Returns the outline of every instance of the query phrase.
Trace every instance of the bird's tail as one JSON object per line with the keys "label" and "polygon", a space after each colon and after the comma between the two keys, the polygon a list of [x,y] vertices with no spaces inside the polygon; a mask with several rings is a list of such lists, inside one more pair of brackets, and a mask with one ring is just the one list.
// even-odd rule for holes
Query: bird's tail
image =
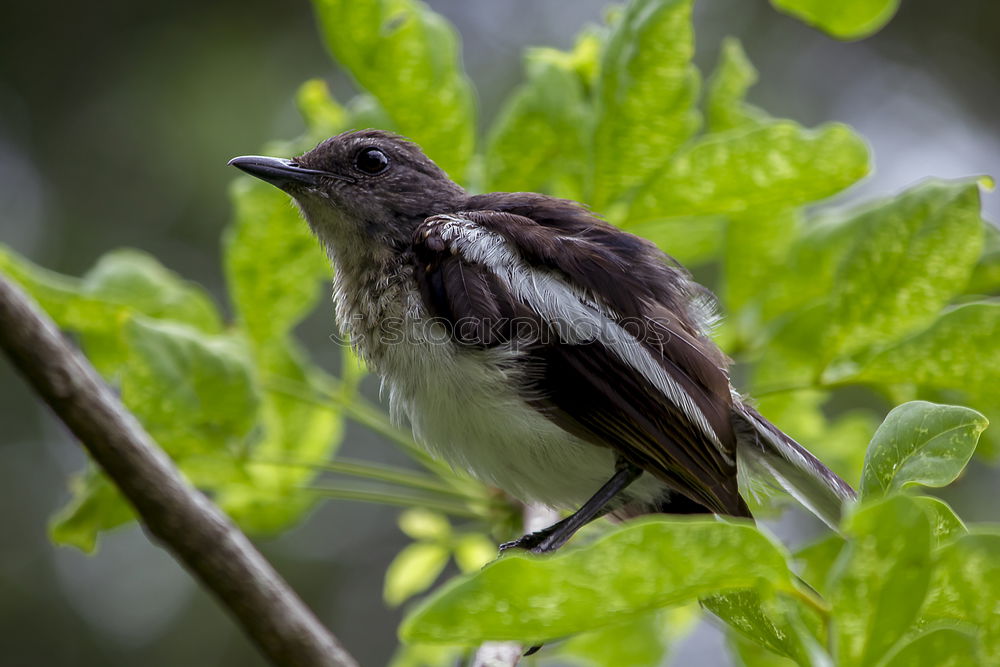
{"label": "bird's tail", "polygon": [[741,469],[741,473],[754,480],[771,479],[833,529],[837,531],[845,502],[856,499],[856,493],[851,487],[800,444],[785,434],[756,411],[753,407],[737,402],[733,407],[732,419],[738,442],[737,447],[738,464]]}

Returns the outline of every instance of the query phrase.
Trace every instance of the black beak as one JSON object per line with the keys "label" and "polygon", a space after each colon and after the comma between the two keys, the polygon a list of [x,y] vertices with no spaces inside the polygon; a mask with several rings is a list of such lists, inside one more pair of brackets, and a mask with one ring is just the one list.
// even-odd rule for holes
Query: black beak
{"label": "black beak", "polygon": [[290,185],[317,186],[322,178],[336,178],[342,180],[352,180],[338,175],[323,171],[304,168],[287,159],[262,156],[240,156],[230,160],[228,164],[279,188],[286,189]]}

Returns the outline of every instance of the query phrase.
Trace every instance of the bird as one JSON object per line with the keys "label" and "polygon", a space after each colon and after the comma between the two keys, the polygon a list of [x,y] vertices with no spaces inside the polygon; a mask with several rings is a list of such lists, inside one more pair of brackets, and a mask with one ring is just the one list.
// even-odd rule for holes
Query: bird
{"label": "bird", "polygon": [[415,440],[431,454],[518,499],[573,512],[553,525],[502,545],[544,554],[559,548],[583,525],[606,514],[624,518],[656,513],[753,518],[740,490],[739,475],[782,488],[834,529],[855,491],[805,448],[768,421],[732,386],[729,360],[710,337],[717,317],[713,294],[653,243],[612,225],[578,202],[530,192],[469,193],[455,182],[414,143],[389,131],[366,129],[340,133],[295,158],[240,156],[229,164],[288,193],[334,265],[333,294],[337,324],[369,368],[381,377],[391,416],[411,425]]}

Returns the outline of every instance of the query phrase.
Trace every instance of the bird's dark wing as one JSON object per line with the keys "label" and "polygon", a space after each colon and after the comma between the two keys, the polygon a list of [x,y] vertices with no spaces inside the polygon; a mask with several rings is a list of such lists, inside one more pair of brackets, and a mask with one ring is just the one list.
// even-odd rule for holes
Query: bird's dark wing
{"label": "bird's dark wing", "polygon": [[516,349],[515,361],[525,400],[563,428],[594,444],[614,448],[622,457],[658,477],[680,493],[715,512],[743,516],[750,514],[737,491],[734,435],[729,417],[732,401],[724,357],[702,333],[690,301],[696,296],[686,277],[650,244],[617,230],[575,208],[572,214],[586,217],[575,227],[542,224],[526,216],[504,211],[480,210],[430,217],[415,232],[413,242],[413,272],[428,311],[449,324],[454,341],[466,347]]}

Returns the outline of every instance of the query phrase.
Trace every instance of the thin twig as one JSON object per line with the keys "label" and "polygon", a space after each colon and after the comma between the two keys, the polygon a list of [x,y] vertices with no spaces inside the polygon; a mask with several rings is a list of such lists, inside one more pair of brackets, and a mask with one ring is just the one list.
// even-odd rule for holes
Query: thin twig
{"label": "thin twig", "polygon": [[16,367],[80,441],[135,508],[149,534],[164,547],[217,597],[274,665],[302,667],[354,667],[356,663],[235,525],[202,494],[188,484],[173,464],[78,351],[68,344],[52,321],[40,311],[22,291],[0,275],[0,345]]}

